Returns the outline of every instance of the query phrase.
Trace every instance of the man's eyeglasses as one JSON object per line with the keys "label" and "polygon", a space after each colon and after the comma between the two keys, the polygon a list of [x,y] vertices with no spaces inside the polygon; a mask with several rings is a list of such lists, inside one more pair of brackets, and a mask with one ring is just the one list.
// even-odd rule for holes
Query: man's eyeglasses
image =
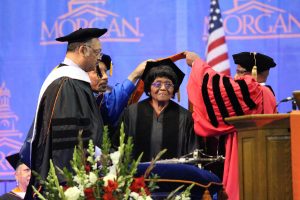
{"label": "man's eyeglasses", "polygon": [[243,75],[248,71],[240,69],[236,69],[236,74],[241,75]]}
{"label": "man's eyeglasses", "polygon": [[160,89],[162,86],[163,84],[164,86],[167,90],[175,86],[173,85],[175,84],[173,84],[169,82],[153,82],[151,85],[156,88]]}
{"label": "man's eyeglasses", "polygon": [[96,50],[91,47],[92,46],[84,45],[92,49],[94,54],[98,57],[100,57],[100,60],[103,54],[101,49]]}

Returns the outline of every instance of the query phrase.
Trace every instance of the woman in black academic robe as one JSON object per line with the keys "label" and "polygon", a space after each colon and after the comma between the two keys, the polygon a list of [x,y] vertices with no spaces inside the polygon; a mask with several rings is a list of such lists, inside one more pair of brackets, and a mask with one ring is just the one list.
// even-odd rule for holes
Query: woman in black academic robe
{"label": "woman in black academic robe", "polygon": [[149,161],[157,155],[162,149],[167,149],[167,151],[162,157],[162,159],[166,159],[177,158],[189,153],[198,148],[200,143],[201,138],[194,134],[193,123],[192,117],[190,112],[181,106],[171,100],[177,91],[184,77],[184,73],[169,59],[165,59],[157,62],[148,62],[142,78],[144,81],[144,91],[149,98],[129,106],[124,113],[124,126],[126,134],[133,137],[134,145],[134,156],[137,158],[142,152],[143,154],[142,161]]}

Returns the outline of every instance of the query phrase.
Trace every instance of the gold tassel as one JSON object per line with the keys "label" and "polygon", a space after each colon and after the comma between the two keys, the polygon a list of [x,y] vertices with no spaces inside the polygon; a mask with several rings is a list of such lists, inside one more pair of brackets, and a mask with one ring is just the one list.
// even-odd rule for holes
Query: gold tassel
{"label": "gold tassel", "polygon": [[112,76],[113,70],[113,65],[111,61],[110,66],[110,70],[109,75]]}
{"label": "gold tassel", "polygon": [[253,78],[257,81],[257,66],[253,66],[252,70],[251,74],[252,73]]}
{"label": "gold tassel", "polygon": [[257,72],[256,59],[255,54],[256,56],[256,52],[253,52],[254,58],[254,65],[252,69],[251,73],[254,79],[257,81]]}
{"label": "gold tassel", "polygon": [[180,89],[178,89],[177,96],[178,102],[180,102]]}
{"label": "gold tassel", "polygon": [[202,196],[202,200],[212,200],[211,196],[208,189],[206,187],[206,189],[203,195]]}

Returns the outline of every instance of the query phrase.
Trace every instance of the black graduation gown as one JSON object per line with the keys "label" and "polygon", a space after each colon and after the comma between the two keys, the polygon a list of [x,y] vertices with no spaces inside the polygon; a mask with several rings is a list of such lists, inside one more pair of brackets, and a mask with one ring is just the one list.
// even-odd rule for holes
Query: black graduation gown
{"label": "black graduation gown", "polygon": [[7,193],[1,196],[0,195],[0,200],[22,200],[22,198],[15,194],[15,193],[11,191]]}
{"label": "black graduation gown", "polygon": [[[92,139],[95,145],[100,146],[102,137],[103,123],[100,112],[98,108],[92,91],[89,83],[79,80],[66,77],[61,77],[50,84],[45,91],[40,101],[36,121],[36,133],[32,145],[32,169],[40,174],[43,180],[47,177],[49,169],[50,159],[52,159],[54,165],[60,168],[66,167],[71,171],[70,161],[72,158],[74,148],[78,143],[78,138],[77,138],[79,130],[83,130],[83,135],[82,135],[84,146],[87,146],[89,139]],[[31,183],[37,186],[38,184],[33,175],[32,177]],[[59,181],[62,182],[64,181],[62,177],[58,175]]]}
{"label": "black graduation gown", "polygon": [[184,108],[172,101],[170,101],[167,107],[163,111],[159,117],[157,118],[151,105],[150,104],[150,98],[149,98],[128,107],[124,112],[124,127],[126,135],[132,136],[134,141],[134,155],[136,159],[143,151],[142,161],[151,161],[152,158],[156,156],[159,151],[166,148],[167,152],[162,157],[162,159],[166,159],[177,158],[186,154],[187,154],[200,147],[202,139],[194,133],[192,116],[190,112]]}

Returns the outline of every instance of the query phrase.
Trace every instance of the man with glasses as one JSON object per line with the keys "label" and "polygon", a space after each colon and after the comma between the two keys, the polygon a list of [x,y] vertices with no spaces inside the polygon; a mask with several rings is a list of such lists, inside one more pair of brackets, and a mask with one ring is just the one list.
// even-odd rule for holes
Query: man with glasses
{"label": "man with glasses", "polygon": [[[93,71],[101,55],[102,47],[98,38],[106,33],[107,29],[90,28],[80,29],[65,36],[55,39],[61,42],[68,42],[66,55],[64,61],[54,70],[49,74],[42,86],[40,91],[36,113],[33,127],[32,138],[30,140],[30,154],[29,161],[31,169],[39,174],[44,181],[47,176],[49,169],[49,162],[51,158],[54,165],[62,169],[65,167],[71,170],[70,160],[72,159],[74,148],[78,143],[78,135],[81,131],[84,148],[86,148],[91,138],[96,146],[100,146],[102,137],[103,121],[90,85],[90,79],[87,72]],[[37,189],[39,184],[35,176],[31,176],[31,182]],[[32,199],[32,191],[28,191],[26,195],[26,199]],[[58,173],[59,183],[66,181]],[[28,190],[32,189],[31,185]]]}
{"label": "man with glasses", "polygon": [[30,168],[20,161],[19,153],[17,153],[6,157],[6,159],[10,165],[14,168],[15,172],[15,178],[17,185],[16,187],[9,192],[1,196],[0,195],[0,200],[20,200],[24,199],[27,187],[28,186],[31,175],[31,171]]}
{"label": "man with glasses", "polygon": [[274,95],[275,95],[274,91],[270,85],[266,85],[267,77],[268,79],[270,69],[276,66],[276,64],[274,63],[272,58],[266,55],[260,53],[250,52],[242,52],[240,53],[235,54],[231,57],[233,57],[234,62],[237,66],[236,72],[235,79],[238,79],[246,75],[251,75],[252,73],[253,66],[259,64],[259,68],[257,65],[257,72],[256,79],[259,84],[260,82],[260,85],[268,87]]}

